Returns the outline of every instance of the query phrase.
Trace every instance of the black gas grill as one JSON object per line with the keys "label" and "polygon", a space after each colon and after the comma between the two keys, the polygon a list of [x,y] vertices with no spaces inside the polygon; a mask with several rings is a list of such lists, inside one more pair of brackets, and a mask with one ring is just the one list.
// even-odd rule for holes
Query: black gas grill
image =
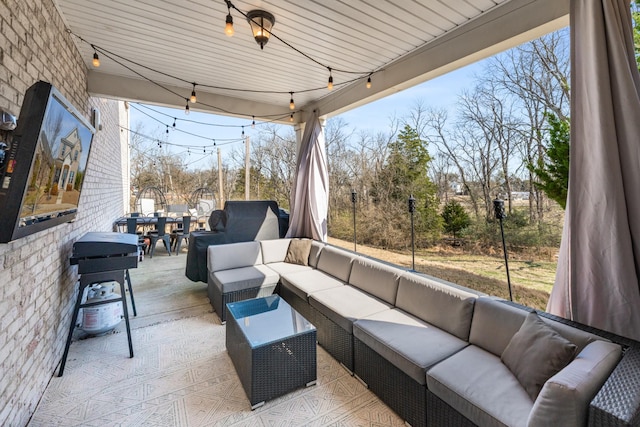
{"label": "black gas grill", "polygon": [[[78,265],[79,281],[79,289],[72,317],[66,344],[58,376],[62,376],[63,374],[76,321],[80,308],[89,307],[121,301],[126,325],[130,356],[133,357],[133,351],[124,283],[127,282],[133,310],[136,316],[136,311],[129,273],[129,268],[137,268],[138,258],[138,236],[133,234],[109,232],[88,232],[74,243],[70,265]],[[120,286],[120,297],[96,302],[82,303],[84,291],[87,286],[106,282],[118,282]]]}

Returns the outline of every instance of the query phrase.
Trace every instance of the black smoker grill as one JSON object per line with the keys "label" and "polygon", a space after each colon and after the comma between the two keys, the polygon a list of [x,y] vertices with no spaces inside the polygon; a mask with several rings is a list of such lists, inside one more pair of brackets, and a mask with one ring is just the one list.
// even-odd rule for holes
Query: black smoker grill
{"label": "black smoker grill", "polygon": [[[76,321],[80,308],[89,307],[121,301],[126,325],[130,357],[133,357],[133,351],[124,283],[125,279],[128,285],[134,316],[137,315],[128,269],[137,268],[138,258],[138,236],[133,234],[110,232],[89,232],[74,243],[70,265],[78,265],[79,281],[79,289],[71,320],[69,331],[58,375],[62,377]],[[118,282],[120,286],[120,297],[91,303],[82,303],[82,298],[86,287],[93,284],[105,283],[106,282]]]}

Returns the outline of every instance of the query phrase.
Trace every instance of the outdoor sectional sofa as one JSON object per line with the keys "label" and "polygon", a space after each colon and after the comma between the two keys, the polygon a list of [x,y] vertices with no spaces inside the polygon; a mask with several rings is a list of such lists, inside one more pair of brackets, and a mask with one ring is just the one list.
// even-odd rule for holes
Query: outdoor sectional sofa
{"label": "outdoor sectional sofa", "polygon": [[507,301],[478,294],[470,290],[320,242],[301,239],[277,239],[212,246],[208,248],[208,287],[211,303],[223,322],[226,318],[226,303],[276,292],[317,327],[317,342],[411,425],[543,426],[636,425],[640,419],[640,351],[636,343],[542,313],[535,312]]}

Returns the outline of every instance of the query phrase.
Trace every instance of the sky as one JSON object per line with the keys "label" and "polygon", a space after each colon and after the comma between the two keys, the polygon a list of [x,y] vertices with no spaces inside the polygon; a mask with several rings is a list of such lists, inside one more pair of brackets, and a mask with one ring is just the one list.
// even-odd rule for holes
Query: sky
{"label": "sky", "polygon": [[[217,149],[220,148],[223,162],[227,162],[232,150],[242,150],[242,125],[247,136],[257,138],[260,124],[253,129],[249,120],[192,111],[186,116],[183,109],[175,109],[135,103],[131,103],[131,128],[144,135],[167,140],[171,144],[162,146],[164,151],[183,156],[190,170],[207,169],[217,163]],[[451,108],[462,90],[473,86],[474,76],[483,68],[481,61],[371,103],[336,116],[344,120],[350,128],[356,131],[367,130],[375,132],[388,130],[391,117],[401,117],[407,114],[416,100],[422,100],[428,106],[439,108]],[[175,143],[182,147],[170,145]],[[174,119],[176,124],[173,128]]]}

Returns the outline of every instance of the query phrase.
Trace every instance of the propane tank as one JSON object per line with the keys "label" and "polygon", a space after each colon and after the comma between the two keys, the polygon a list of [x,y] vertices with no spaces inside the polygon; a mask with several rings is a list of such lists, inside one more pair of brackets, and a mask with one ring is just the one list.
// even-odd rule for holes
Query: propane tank
{"label": "propane tank", "polygon": [[[119,324],[123,317],[122,301],[115,301],[113,302],[90,307],[84,307],[82,310],[82,320],[81,329],[91,335],[100,335],[112,330]],[[96,302],[108,300],[117,296],[114,293],[115,284],[99,284],[97,285],[92,285],[88,291],[86,303]]]}

